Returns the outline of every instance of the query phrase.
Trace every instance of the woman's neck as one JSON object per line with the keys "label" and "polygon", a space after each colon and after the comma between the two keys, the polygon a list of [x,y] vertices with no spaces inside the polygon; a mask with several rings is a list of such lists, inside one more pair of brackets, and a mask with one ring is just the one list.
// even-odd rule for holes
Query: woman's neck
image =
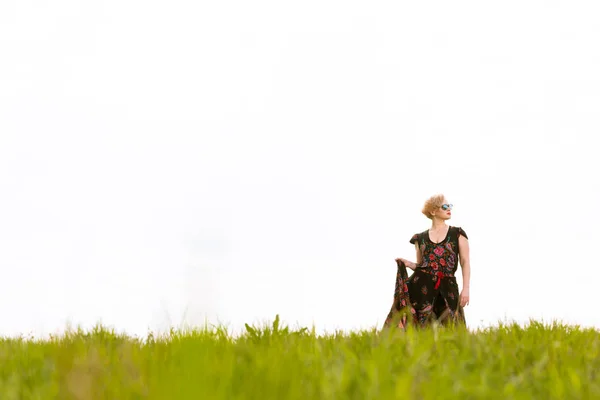
{"label": "woman's neck", "polygon": [[447,226],[444,220],[436,219],[438,218],[434,218],[433,217],[432,222],[431,230],[437,231],[438,230],[444,230],[446,227]]}

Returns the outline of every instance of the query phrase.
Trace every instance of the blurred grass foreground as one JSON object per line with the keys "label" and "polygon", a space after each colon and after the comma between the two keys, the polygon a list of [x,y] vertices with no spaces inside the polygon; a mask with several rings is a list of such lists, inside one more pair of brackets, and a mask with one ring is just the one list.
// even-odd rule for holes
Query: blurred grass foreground
{"label": "blurred grass foreground", "polygon": [[121,335],[100,326],[86,332],[80,329],[44,340],[28,340],[21,338],[0,339],[0,400],[57,399],[600,399],[600,334],[598,330],[554,323],[548,326],[532,320],[527,325],[505,324],[475,331],[435,326],[426,330],[371,330],[320,335],[305,328],[296,330],[281,325],[278,316],[273,322],[261,327],[247,325],[245,334],[234,337],[223,328],[177,331],[157,337],[151,334],[142,339]]}

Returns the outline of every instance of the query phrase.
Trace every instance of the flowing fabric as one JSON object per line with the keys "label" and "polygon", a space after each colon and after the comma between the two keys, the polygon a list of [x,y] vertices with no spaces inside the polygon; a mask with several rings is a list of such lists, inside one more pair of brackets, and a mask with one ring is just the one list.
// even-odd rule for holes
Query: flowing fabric
{"label": "flowing fabric", "polygon": [[395,327],[405,330],[408,323],[416,324],[416,319],[415,310],[412,306],[410,300],[408,284],[409,280],[405,264],[401,261],[397,261],[397,271],[393,303],[384,323],[384,328]]}

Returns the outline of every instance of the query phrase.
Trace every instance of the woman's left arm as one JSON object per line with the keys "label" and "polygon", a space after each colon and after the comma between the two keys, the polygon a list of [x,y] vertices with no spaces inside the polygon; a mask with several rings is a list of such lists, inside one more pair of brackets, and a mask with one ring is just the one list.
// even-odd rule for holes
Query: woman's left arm
{"label": "woman's left arm", "polygon": [[460,295],[460,305],[463,307],[469,304],[470,280],[470,267],[469,248],[469,244],[468,239],[461,235],[459,235],[459,255],[460,263],[462,271],[463,283],[463,288]]}

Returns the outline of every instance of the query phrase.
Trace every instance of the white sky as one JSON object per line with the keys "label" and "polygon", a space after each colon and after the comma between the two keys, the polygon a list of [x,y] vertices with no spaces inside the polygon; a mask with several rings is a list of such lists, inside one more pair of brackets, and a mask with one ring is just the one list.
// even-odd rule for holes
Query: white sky
{"label": "white sky", "polygon": [[1,335],[42,334],[63,330],[67,321],[87,327],[99,321],[134,334],[185,324],[222,321],[234,329],[273,319],[277,312],[290,326],[315,324],[317,331],[381,326],[393,299],[396,257],[415,258],[409,238],[430,226],[420,210],[426,197],[442,191],[455,206],[451,225],[464,227],[471,241],[471,303],[466,310],[469,327],[486,326],[501,320],[554,319],[600,328],[600,315],[595,308],[600,272],[597,219],[600,196],[598,146],[600,95],[600,5],[597,1],[409,2],[383,1],[133,1],[5,0],[0,3],[0,297]]}

